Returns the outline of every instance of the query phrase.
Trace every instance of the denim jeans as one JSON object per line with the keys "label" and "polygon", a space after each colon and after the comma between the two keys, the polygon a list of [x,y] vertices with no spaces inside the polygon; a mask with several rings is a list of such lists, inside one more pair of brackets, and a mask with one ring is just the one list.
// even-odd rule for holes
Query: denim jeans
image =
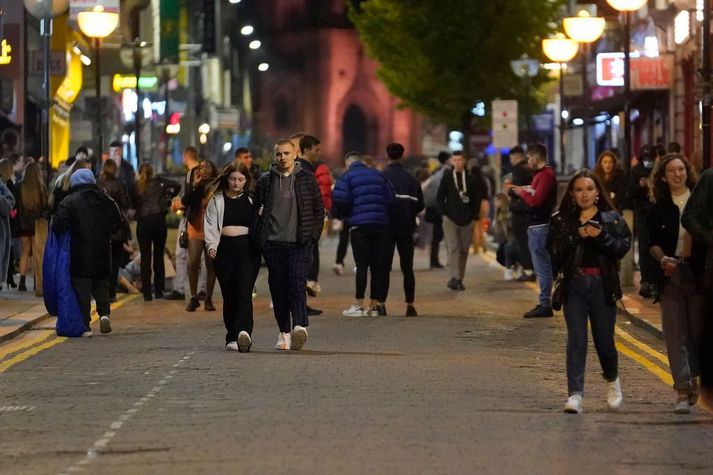
{"label": "denim jeans", "polygon": [[584,378],[588,340],[588,333],[587,322],[591,322],[592,334],[595,347],[603,372],[604,380],[613,381],[618,377],[618,354],[615,346],[614,335],[616,316],[616,305],[607,303],[603,280],[601,276],[592,276],[576,275],[567,284],[565,301],[563,307],[567,328],[567,343],[566,358],[568,389],[570,395],[576,393],[582,394],[584,387]]}
{"label": "denim jeans", "polygon": [[546,307],[551,307],[551,298],[553,278],[550,257],[547,247],[547,237],[549,229],[549,224],[528,227],[527,231],[528,241],[528,245],[532,259],[533,267],[540,288],[539,305]]}

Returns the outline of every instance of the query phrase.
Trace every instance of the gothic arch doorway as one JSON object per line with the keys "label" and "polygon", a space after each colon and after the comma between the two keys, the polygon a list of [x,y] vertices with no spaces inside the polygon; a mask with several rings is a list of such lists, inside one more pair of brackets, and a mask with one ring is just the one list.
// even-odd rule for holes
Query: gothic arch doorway
{"label": "gothic arch doorway", "polygon": [[363,111],[359,106],[352,104],[347,109],[344,115],[342,125],[342,135],[343,153],[350,151],[358,151],[364,153],[368,153],[371,144],[368,143],[368,129],[367,118]]}

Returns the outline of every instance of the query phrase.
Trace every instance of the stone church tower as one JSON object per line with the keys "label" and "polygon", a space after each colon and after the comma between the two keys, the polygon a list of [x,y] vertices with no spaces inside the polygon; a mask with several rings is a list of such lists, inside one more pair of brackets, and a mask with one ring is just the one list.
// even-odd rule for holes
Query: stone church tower
{"label": "stone church tower", "polygon": [[355,150],[378,157],[385,156],[385,146],[394,140],[405,145],[408,156],[421,154],[421,117],[409,109],[397,109],[399,101],[391,95],[376,76],[376,64],[366,54],[356,32],[347,19],[346,7],[343,0],[262,0],[260,14],[263,24],[269,33],[270,69],[260,77],[260,129],[271,139],[286,137],[297,130],[317,135],[321,141],[324,160],[338,167],[346,151]]}

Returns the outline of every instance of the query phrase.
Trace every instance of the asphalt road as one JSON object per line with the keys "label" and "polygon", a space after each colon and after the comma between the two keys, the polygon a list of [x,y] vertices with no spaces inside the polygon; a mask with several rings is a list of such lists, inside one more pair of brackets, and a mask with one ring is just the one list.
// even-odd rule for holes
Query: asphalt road
{"label": "asphalt road", "polygon": [[275,352],[277,328],[268,305],[265,271],[259,278],[253,350],[248,355],[223,351],[224,330],[219,312],[184,313],[182,303],[163,301],[124,300],[113,312],[113,334],[73,340],[56,339],[48,329],[36,329],[0,346],[0,473],[16,474],[95,473],[107,474],[148,473],[365,473],[632,474],[713,473],[713,428],[711,414],[699,406],[688,416],[673,415],[674,392],[667,384],[662,346],[620,322],[620,373],[625,399],[620,413],[606,410],[605,388],[594,352],[590,350],[583,415],[567,415],[561,411],[567,395],[564,368],[565,329],[562,318],[528,321],[519,316],[533,304],[536,293],[525,284],[501,282],[501,273],[480,257],[471,258],[464,293],[446,290],[447,272],[424,270],[425,256],[419,253],[417,280],[419,318],[404,318],[399,274],[394,271],[388,317],[348,319],[339,315],[352,302],[353,274],[336,277],[329,269],[332,242],[325,245],[321,296],[309,302],[327,312],[311,320],[309,339],[302,352]]}

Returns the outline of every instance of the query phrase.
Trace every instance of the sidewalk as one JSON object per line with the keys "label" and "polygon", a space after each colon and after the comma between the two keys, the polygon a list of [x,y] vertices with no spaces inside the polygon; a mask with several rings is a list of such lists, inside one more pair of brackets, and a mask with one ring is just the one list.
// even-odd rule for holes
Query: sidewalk
{"label": "sidewalk", "polygon": [[[19,292],[15,289],[9,289],[4,284],[0,293],[0,342],[8,340],[16,336],[25,330],[30,328],[44,319],[49,317],[46,310],[42,297],[36,297],[33,291]],[[33,284],[30,278],[28,282],[28,289],[33,289]]]}
{"label": "sidewalk", "polygon": [[639,290],[638,283],[639,279],[637,271],[634,281],[634,286],[628,287],[622,289],[624,295],[620,305],[617,306],[620,314],[629,319],[634,325],[643,329],[658,338],[663,339],[660,311],[660,307],[658,303],[654,304],[652,299],[645,299],[638,294]]}

